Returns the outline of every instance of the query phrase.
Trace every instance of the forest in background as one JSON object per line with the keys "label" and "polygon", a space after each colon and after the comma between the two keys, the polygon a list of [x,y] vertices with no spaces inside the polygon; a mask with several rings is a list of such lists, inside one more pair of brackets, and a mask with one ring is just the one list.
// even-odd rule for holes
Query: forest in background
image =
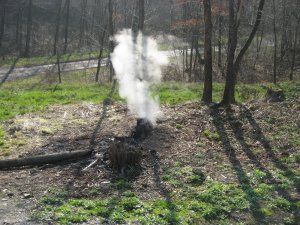
{"label": "forest in background", "polygon": [[[124,28],[132,28],[135,14],[138,10],[134,0],[57,0],[53,1],[33,0],[1,0],[0,45],[2,60],[1,64],[6,63],[5,59],[13,57],[35,57],[61,55],[76,54],[75,59],[86,58],[90,52],[96,59],[100,48],[106,52],[110,51],[110,37]],[[293,79],[296,70],[298,75],[300,44],[299,26],[300,16],[299,1],[291,0],[273,0],[266,2],[263,10],[261,22],[250,47],[245,56],[240,69],[240,79],[245,82],[270,81]],[[174,75],[173,79],[182,79],[186,81],[198,81],[204,79],[202,68],[204,63],[204,58],[200,50],[204,45],[204,8],[200,0],[193,1],[185,0],[153,0],[145,2],[145,26],[144,33],[156,36],[161,42],[161,49],[179,49],[186,59],[182,62],[185,69],[183,77]],[[211,2],[212,14],[212,36],[214,75],[215,80],[222,81],[225,73],[229,26],[229,11],[226,1],[214,0]],[[237,49],[241,49],[248,37],[255,22],[258,5],[258,0],[243,1],[241,11],[235,7],[239,13],[238,36]]]}
{"label": "forest in background", "polygon": [[0,0],[0,223],[16,225],[25,224],[37,225],[46,224],[102,224],[185,225],[189,224],[252,225],[300,225],[300,114],[300,40],[299,36],[300,0],[50,0]]}

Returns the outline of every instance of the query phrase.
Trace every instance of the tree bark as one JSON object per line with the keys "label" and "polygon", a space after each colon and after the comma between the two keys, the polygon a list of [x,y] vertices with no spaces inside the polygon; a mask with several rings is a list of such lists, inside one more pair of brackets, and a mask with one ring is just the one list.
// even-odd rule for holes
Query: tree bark
{"label": "tree bark", "polygon": [[87,0],[82,0],[81,3],[81,16],[80,21],[79,38],[78,47],[79,49],[82,48],[83,43],[85,38],[86,26],[85,27],[86,14]]}
{"label": "tree bark", "polygon": [[22,32],[22,23],[23,13],[22,4],[20,3],[19,2],[18,9],[16,24],[16,28],[15,39],[16,49],[19,55],[20,55],[21,50],[22,34],[21,36]]}
{"label": "tree bark", "polygon": [[58,72],[59,84],[63,83],[62,82],[61,75],[61,69],[60,60],[60,56],[61,55],[57,54],[57,66]]}
{"label": "tree bark", "polygon": [[30,47],[32,28],[32,12],[33,0],[27,0],[29,1],[28,3],[28,7],[27,24],[26,41],[25,46],[24,57],[29,57],[30,55]]}
{"label": "tree bark", "polygon": [[[113,15],[114,12],[113,7],[113,0],[109,0],[108,4],[109,18],[109,22],[108,20],[109,25],[109,29],[108,27],[110,37],[112,37],[114,36],[114,32]],[[110,74],[109,78],[110,82],[112,82],[114,74],[114,70],[113,67],[110,56],[109,58],[110,70]],[[114,43],[112,39],[109,42],[109,48],[111,54],[114,50]]]}
{"label": "tree bark", "polygon": [[226,79],[225,88],[222,102],[221,103],[226,105],[228,104],[235,103],[235,97],[234,95],[235,91],[236,73],[235,75],[234,65],[235,53],[237,45],[237,26],[235,18],[234,4],[234,0],[229,0],[229,24],[228,45],[227,62]]}
{"label": "tree bark", "polygon": [[218,19],[218,67],[221,68],[222,68],[222,32],[223,16],[221,14],[221,6],[219,6],[219,10],[218,14],[219,12]]}
{"label": "tree bark", "polygon": [[138,24],[138,29],[139,31],[143,31],[144,29],[145,13],[145,1],[143,0],[138,0],[139,17]]}
{"label": "tree bark", "polygon": [[96,72],[95,80],[98,84],[99,80],[99,79],[101,64],[102,59],[104,44],[106,34],[106,30],[107,26],[106,25],[105,29],[104,29],[100,39],[100,49],[98,59],[97,71]]}
{"label": "tree bark", "polygon": [[0,34],[0,52],[4,58],[4,52],[2,52],[2,46],[4,34],[5,29],[5,25],[6,11],[6,6],[7,0],[1,0],[1,17]]}
{"label": "tree bark", "polygon": [[212,30],[211,9],[211,1],[209,0],[203,0],[204,8],[205,31],[204,55],[205,65],[204,71],[205,77],[204,87],[202,101],[206,102],[207,103],[211,103],[212,101]]}
{"label": "tree bark", "polygon": [[57,13],[56,20],[55,31],[54,40],[53,53],[54,57],[57,53],[57,45],[59,34],[60,27],[61,13],[62,4],[62,0],[57,0]]}
{"label": "tree bark", "polygon": [[289,78],[292,82],[293,79],[293,76],[295,64],[296,58],[297,45],[298,39],[299,28],[300,22],[300,18],[298,18],[298,20],[296,24],[295,30],[294,43],[292,55],[291,72],[290,70]]}
{"label": "tree bark", "polygon": [[277,37],[276,20],[276,8],[275,1],[273,0],[273,26],[274,42],[274,46],[273,63],[273,81],[275,85],[277,82]]}
{"label": "tree bark", "polygon": [[189,63],[189,71],[188,69],[189,73],[189,80],[191,83],[192,79],[193,65],[193,61],[194,45],[194,41],[195,43],[194,39],[194,35],[192,35],[191,45],[191,49]]}
{"label": "tree bark", "polygon": [[66,10],[65,25],[64,40],[64,49],[63,53],[66,54],[67,52],[68,47],[68,43],[69,27],[69,23],[70,7],[70,0],[66,0]]}

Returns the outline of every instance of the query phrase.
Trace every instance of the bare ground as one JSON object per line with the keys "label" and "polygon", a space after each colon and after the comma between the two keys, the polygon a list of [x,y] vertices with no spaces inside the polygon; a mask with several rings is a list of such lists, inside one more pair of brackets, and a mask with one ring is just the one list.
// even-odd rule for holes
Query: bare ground
{"label": "bare ground", "polygon": [[[241,177],[250,173],[255,169],[259,169],[267,174],[269,183],[278,184],[276,191],[281,195],[295,201],[299,200],[299,191],[296,182],[288,190],[280,188],[280,181],[276,176],[276,171],[280,171],[285,174],[293,174],[299,165],[294,163],[287,165],[280,160],[299,153],[299,145],[290,142],[290,133],[279,131],[286,126],[297,129],[292,132],[299,136],[300,120],[299,114],[300,108],[299,99],[292,102],[274,103],[254,102],[238,106],[233,106],[230,110],[211,108],[195,102],[172,107],[162,106],[163,115],[152,134],[142,144],[144,154],[141,171],[133,177],[133,189],[141,199],[151,199],[156,197],[167,198],[172,188],[166,184],[162,186],[161,176],[163,167],[170,167],[179,162],[183,164],[199,167],[209,179],[227,183],[239,183],[243,182]],[[4,127],[9,135],[8,146],[10,154],[1,158],[20,157],[66,151],[82,150],[92,148],[96,153],[103,155],[110,139],[116,136],[128,136],[135,126],[135,119],[129,115],[125,105],[114,103],[108,107],[105,119],[103,115],[103,106],[85,103],[80,105],[52,106],[42,112],[19,116],[5,123]],[[118,177],[105,163],[100,163],[87,171],[81,171],[95,158],[91,157],[79,161],[51,166],[47,165],[39,167],[16,170],[0,171],[0,224],[39,224],[31,220],[31,214],[39,199],[53,190],[66,190],[71,197],[107,197],[118,193],[118,189],[112,187],[111,183]],[[208,130],[217,136],[203,135]],[[249,207],[260,207],[254,203]],[[91,191],[95,189],[99,190],[96,194]],[[279,221],[281,216],[280,211],[277,216]],[[245,218],[251,217],[250,212]],[[90,224],[97,223],[93,220]]]}

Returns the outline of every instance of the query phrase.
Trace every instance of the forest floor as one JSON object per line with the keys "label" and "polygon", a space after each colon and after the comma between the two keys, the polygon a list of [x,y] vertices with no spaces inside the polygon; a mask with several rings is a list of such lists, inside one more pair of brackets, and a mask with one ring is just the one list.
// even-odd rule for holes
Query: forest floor
{"label": "forest floor", "polygon": [[[188,102],[162,106],[163,114],[153,132],[142,142],[143,156],[140,169],[129,171],[121,175],[116,174],[104,161],[86,171],[82,170],[95,159],[92,157],[69,163],[63,163],[52,166],[48,165],[32,168],[25,168],[18,170],[0,171],[0,224],[68,224],[72,223],[95,224],[236,224],[299,224],[300,198],[299,192],[300,176],[299,172],[300,154],[300,99],[298,97],[279,103],[268,103],[262,100],[256,100],[233,106],[229,109],[209,107],[197,102]],[[16,116],[3,122],[4,131],[10,135],[7,144],[10,154],[1,158],[21,157],[56,152],[82,150],[93,148],[102,158],[110,138],[130,135],[136,123],[135,119],[129,115],[126,106],[122,103],[113,100],[105,112],[106,117],[103,121],[103,105],[88,103],[76,103],[69,105],[51,105],[41,112],[30,112]]]}

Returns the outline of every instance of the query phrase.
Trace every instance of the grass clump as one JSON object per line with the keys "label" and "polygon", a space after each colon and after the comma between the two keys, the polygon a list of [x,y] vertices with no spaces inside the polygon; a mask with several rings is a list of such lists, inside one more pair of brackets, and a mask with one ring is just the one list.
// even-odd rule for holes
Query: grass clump
{"label": "grass clump", "polygon": [[250,207],[245,194],[241,189],[236,186],[232,184],[227,185],[217,182],[211,182],[208,186],[206,190],[199,194],[197,198],[200,202],[203,202],[209,205],[209,206],[203,214],[204,218],[209,219],[217,219],[217,218],[221,219],[225,218],[228,213],[236,212],[246,210]]}
{"label": "grass clump", "polygon": [[206,129],[203,131],[203,135],[208,139],[211,141],[220,141],[220,135],[216,132],[212,132],[208,129]]}
{"label": "grass clump", "polygon": [[176,129],[180,130],[181,128],[182,130],[184,126],[181,124],[176,124],[175,128],[176,126]]}

